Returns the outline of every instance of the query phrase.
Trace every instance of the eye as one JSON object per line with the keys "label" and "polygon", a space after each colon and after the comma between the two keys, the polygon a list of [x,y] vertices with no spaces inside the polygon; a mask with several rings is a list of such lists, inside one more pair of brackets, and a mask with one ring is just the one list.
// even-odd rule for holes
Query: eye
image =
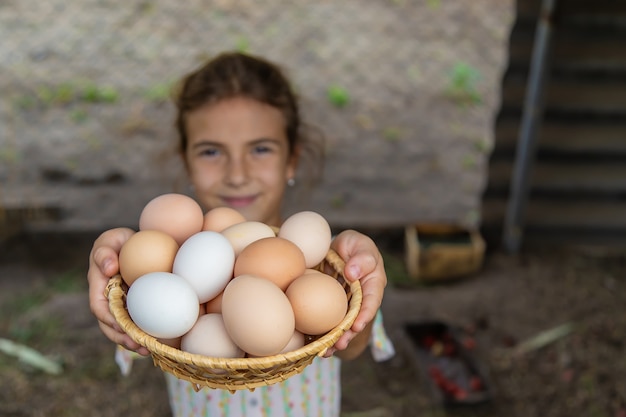
{"label": "eye", "polygon": [[219,149],[218,148],[210,147],[204,147],[198,151],[198,155],[200,156],[209,157],[215,157],[220,155],[221,153]]}
{"label": "eye", "polygon": [[273,150],[271,146],[260,144],[262,145],[257,145],[252,148],[252,153],[257,154],[264,154],[273,152]]}

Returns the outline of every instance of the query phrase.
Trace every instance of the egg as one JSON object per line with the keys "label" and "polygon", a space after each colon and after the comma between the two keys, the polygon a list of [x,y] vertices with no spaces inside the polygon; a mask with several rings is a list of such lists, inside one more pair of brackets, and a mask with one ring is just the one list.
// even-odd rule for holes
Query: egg
{"label": "egg", "polygon": [[178,336],[180,337],[165,339],[167,338],[157,338],[157,340],[161,343],[174,348],[176,349],[180,349],[181,342],[182,336]]}
{"label": "egg", "polygon": [[295,330],[292,336],[286,346],[278,353],[285,353],[297,350],[305,345],[305,338],[304,334],[296,330]]}
{"label": "egg", "polygon": [[257,356],[270,356],[278,353],[287,345],[295,330],[295,322],[294,313],[284,292],[270,280],[250,275],[242,275],[234,278],[225,288],[222,300],[222,315],[227,330],[233,341],[247,353]]}
{"label": "egg", "polygon": [[140,215],[139,222],[139,230],[157,230],[165,232],[174,238],[179,246],[192,235],[202,230],[204,219],[204,215],[201,207],[194,199],[184,194],[168,193],[156,197],[149,201],[144,207]]}
{"label": "egg", "polygon": [[199,318],[192,328],[186,334],[182,336],[180,346],[181,350],[191,353],[214,357],[231,358],[244,357],[244,352],[233,341],[226,330],[223,319],[221,314],[205,314]]}
{"label": "egg", "polygon": [[285,239],[278,237],[268,237],[253,242],[244,248],[236,259],[234,267],[234,276],[247,274],[254,275],[268,279],[274,282],[280,288],[284,291],[291,282],[305,272],[305,260],[302,251],[293,243]]}
{"label": "egg", "polygon": [[202,230],[221,232],[228,227],[246,221],[244,216],[236,210],[229,207],[217,207],[208,211],[204,216],[204,221]]}
{"label": "egg", "polygon": [[261,222],[253,221],[246,221],[246,222],[235,224],[225,229],[221,232],[230,242],[233,248],[237,257],[247,245],[257,240],[268,237],[274,237],[277,235],[270,226]]}
{"label": "egg", "polygon": [[295,320],[295,328],[300,332],[311,335],[321,335],[331,330],[343,320],[347,312],[348,304],[346,293],[342,285],[334,278],[321,272],[316,271],[305,274],[297,278],[290,284],[285,293],[293,309]]}
{"label": "egg", "polygon": [[[299,331],[295,330],[292,336],[287,344],[278,354],[282,354],[294,351],[304,346],[305,344],[305,335]],[[247,356],[250,357],[259,357],[248,353]]]}
{"label": "egg", "polygon": [[120,273],[124,281],[128,286],[132,285],[137,278],[150,272],[171,272],[176,254],[178,250],[179,246],[174,238],[164,232],[155,230],[143,230],[134,234],[125,242],[120,250],[119,257],[119,265]]}
{"label": "egg", "polygon": [[222,292],[232,276],[235,258],[234,251],[229,241],[220,233],[211,231],[201,231],[188,238],[180,247],[175,257],[173,265],[172,272],[186,279],[196,291],[200,303],[204,303]]}
{"label": "egg", "polygon": [[200,305],[195,291],[185,279],[169,272],[151,272],[138,278],[128,290],[126,300],[129,315],[135,324],[146,333],[156,338],[167,339],[173,339],[181,336],[190,330],[198,318]]}
{"label": "egg", "polygon": [[277,235],[294,243],[301,249],[305,257],[307,268],[312,268],[320,263],[325,257],[329,250],[332,238],[331,228],[325,218],[321,215],[312,211],[303,211],[294,214],[287,218],[280,228]]}
{"label": "egg", "polygon": [[208,300],[204,305],[205,313],[220,313],[221,315],[222,309],[222,302],[223,292],[222,292],[210,300]]}

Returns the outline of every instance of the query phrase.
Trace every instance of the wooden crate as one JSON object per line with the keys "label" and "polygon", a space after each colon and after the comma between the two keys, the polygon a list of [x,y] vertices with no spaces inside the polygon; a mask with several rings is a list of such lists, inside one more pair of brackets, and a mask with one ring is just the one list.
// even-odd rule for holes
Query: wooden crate
{"label": "wooden crate", "polygon": [[475,272],[482,266],[485,250],[485,243],[480,234],[477,230],[473,230],[450,224],[415,224],[405,227],[405,261],[407,270],[411,279],[419,281],[431,281],[461,278]]}

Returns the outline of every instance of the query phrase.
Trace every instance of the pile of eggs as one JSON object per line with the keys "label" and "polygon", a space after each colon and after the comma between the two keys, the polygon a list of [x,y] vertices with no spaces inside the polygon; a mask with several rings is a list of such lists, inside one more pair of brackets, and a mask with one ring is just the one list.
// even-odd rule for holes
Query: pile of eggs
{"label": "pile of eggs", "polygon": [[271,356],[304,347],[306,336],[325,334],[339,324],[347,313],[348,303],[344,288],[335,278],[314,269],[327,255],[331,241],[331,228],[323,216],[311,211],[304,211],[291,215],[277,231],[264,223],[246,220],[237,210],[224,207],[216,208],[204,213],[196,201],[184,194],[168,193],[154,198],[142,210],[139,221],[139,230],[124,243],[119,254],[120,275],[128,287],[126,302],[129,316],[141,330],[168,345],[190,353],[226,358]]}

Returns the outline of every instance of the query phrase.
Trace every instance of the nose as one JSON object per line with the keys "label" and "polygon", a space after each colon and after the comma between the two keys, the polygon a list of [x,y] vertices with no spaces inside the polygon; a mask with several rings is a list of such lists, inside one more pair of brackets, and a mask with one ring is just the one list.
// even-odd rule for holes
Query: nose
{"label": "nose", "polygon": [[239,186],[243,185],[247,182],[248,178],[248,173],[245,161],[245,158],[238,156],[231,156],[229,159],[226,175],[226,181],[228,185],[235,186]]}

